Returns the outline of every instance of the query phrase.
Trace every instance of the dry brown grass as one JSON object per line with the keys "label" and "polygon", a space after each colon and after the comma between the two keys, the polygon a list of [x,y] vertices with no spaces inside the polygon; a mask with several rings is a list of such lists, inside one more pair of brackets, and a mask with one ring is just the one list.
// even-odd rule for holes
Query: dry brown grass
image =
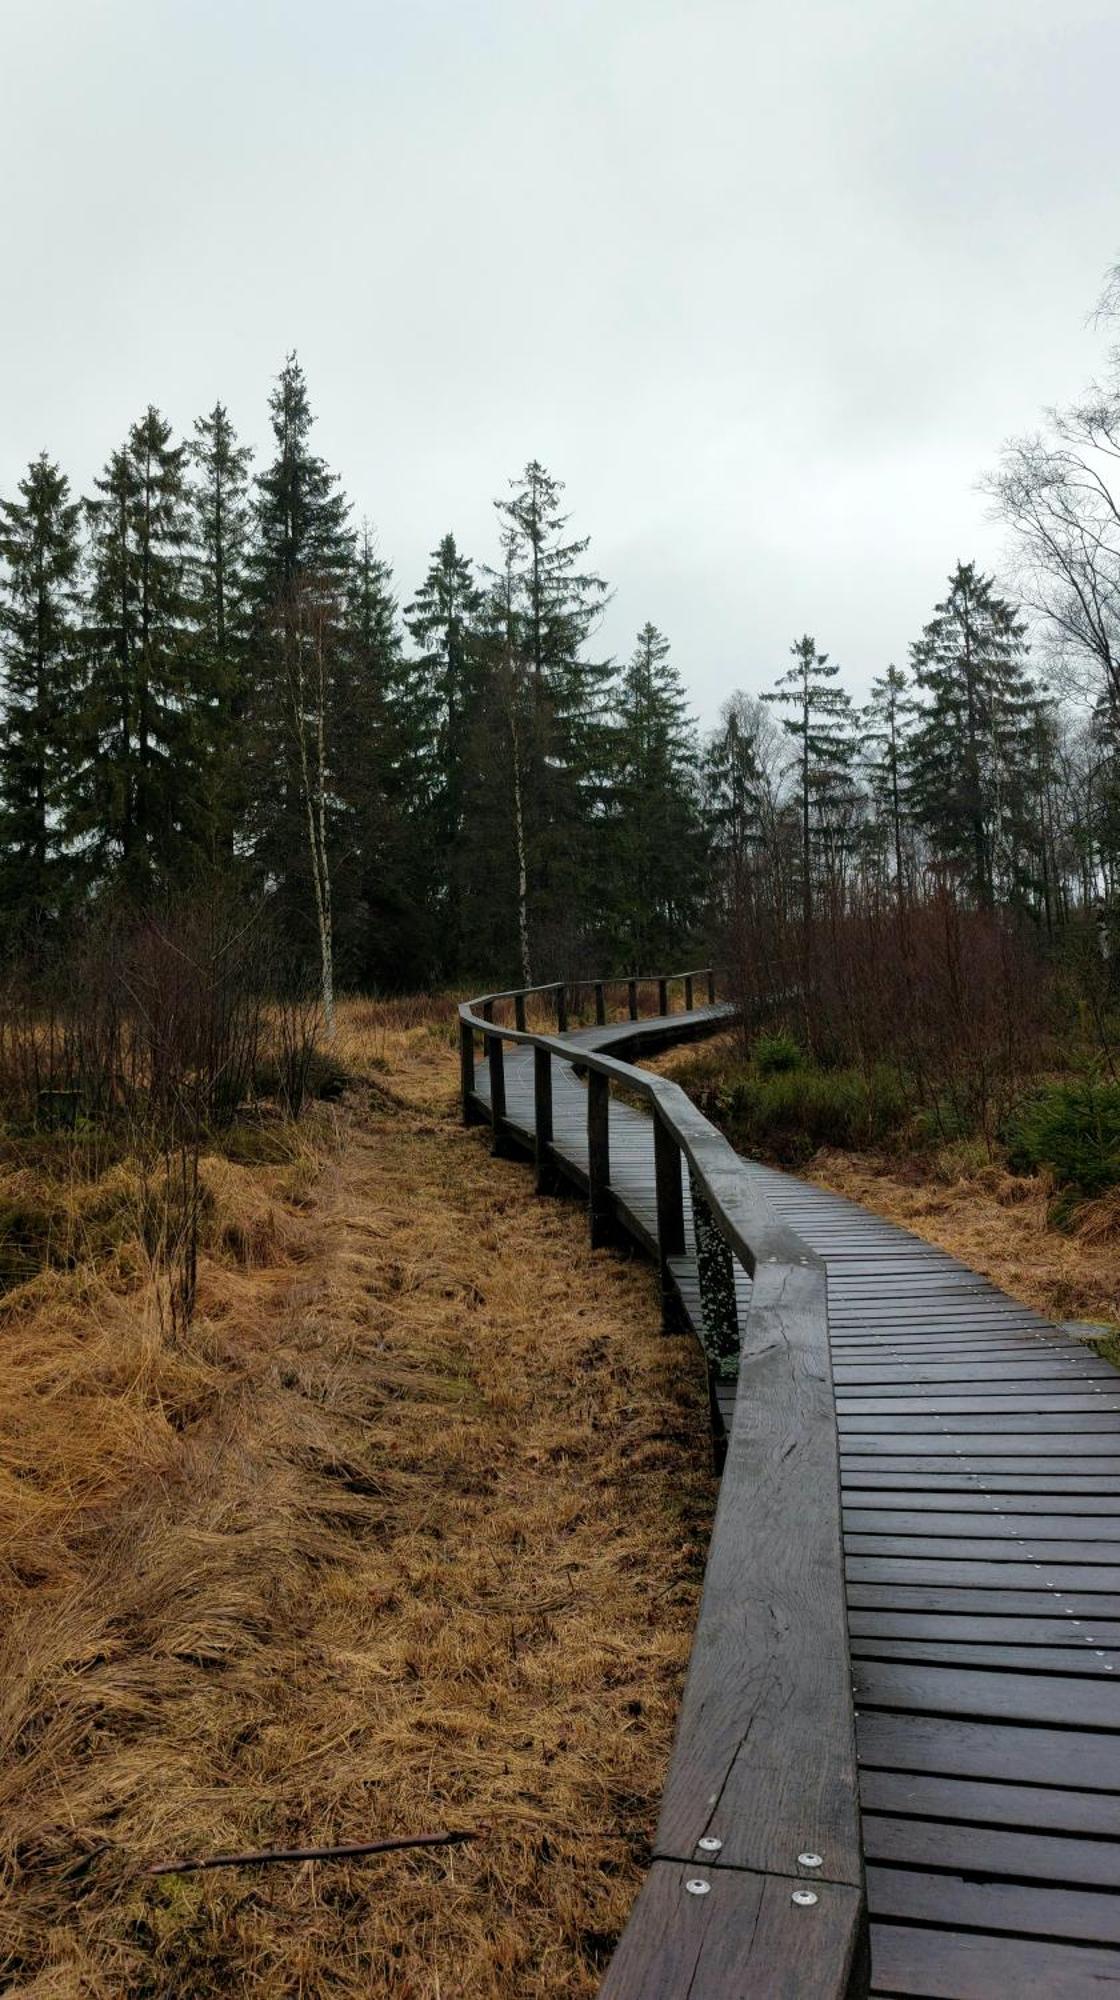
{"label": "dry brown grass", "polygon": [[[455,1039],[446,1011],[407,1003],[344,1009],[342,1055],[371,1081],[272,1167],[208,1159],[207,1241],[196,1321],[178,1347],[165,1336],[134,1244],[47,1272],[0,1300],[4,1369],[0,1506],[5,1559],[0,1575],[0,1959],[8,1991],[41,2000],[166,1995],[544,1996],[589,1994],[636,1890],[660,1791],[695,1610],[710,1500],[702,1377],[691,1347],[658,1334],[654,1287],[645,1268],[588,1251],[577,1207],[533,1200],[523,1167],[487,1158],[484,1137],[454,1123]],[[336,1842],[480,1823],[492,1830],[477,1847],[377,1859],[145,1879],[146,1863],[243,1847]]]}

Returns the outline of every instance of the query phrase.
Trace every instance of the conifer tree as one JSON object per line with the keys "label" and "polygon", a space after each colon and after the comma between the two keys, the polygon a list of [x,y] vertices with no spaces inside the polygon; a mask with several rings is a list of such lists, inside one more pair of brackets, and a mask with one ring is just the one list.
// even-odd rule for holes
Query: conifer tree
{"label": "conifer tree", "polygon": [[970,564],[958,563],[947,595],[911,649],[916,681],[928,696],[928,705],[911,743],[910,762],[915,810],[936,856],[962,872],[979,907],[992,907],[998,882],[1006,883],[1014,869],[1032,741],[1034,691],[1025,671],[1025,627],[1010,603],[994,594],[993,581]]}
{"label": "conifer tree", "polygon": [[484,646],[482,636],[484,597],[468,559],[460,554],[453,535],[445,535],[432,554],[428,571],[405,615],[408,630],[420,653],[416,668],[430,704],[423,714],[413,713],[421,734],[429,729],[432,754],[430,786],[430,836],[433,848],[436,896],[443,907],[443,961],[446,971],[456,971],[462,958],[463,844],[468,787],[467,757],[479,717],[485,682]]}
{"label": "conifer tree", "polygon": [[0,502],[0,651],[4,678],[4,707],[0,751],[0,893],[8,920],[37,931],[57,908],[61,889],[58,825],[70,763],[76,666],[75,621],[80,553],[80,504],[70,500],[68,478],[42,453],[18,486],[19,499]]}
{"label": "conifer tree", "polygon": [[561,512],[562,485],[535,459],[527,465],[509,500],[495,502],[501,523],[502,569],[494,573],[497,625],[507,622],[503,591],[516,629],[516,647],[502,646],[502,674],[508,679],[514,659],[528,698],[528,719],[521,716],[519,760],[525,774],[520,806],[526,852],[528,926],[535,935],[532,951],[555,963],[572,949],[591,899],[596,863],[588,829],[603,808],[609,762],[608,700],[611,664],[586,658],[586,645],[608,595],[606,583],[584,564],[589,540],[565,540],[568,517]]}
{"label": "conifer tree", "polygon": [[92,577],[84,642],[86,658],[82,708],[78,727],[80,766],[71,798],[68,833],[80,843],[96,878],[119,871],[127,894],[143,897],[155,884],[189,879],[210,844],[205,775],[205,695],[194,682],[190,635],[193,612],[187,571],[190,513],[185,477],[186,445],[172,445],[170,425],[151,405],[95,483],[100,497],[85,502],[90,532]]}
{"label": "conifer tree", "polygon": [[337,657],[332,704],[333,788],[337,803],[338,890],[336,902],[341,964],[351,975],[369,984],[422,984],[433,971],[431,801],[434,733],[433,704],[425,679],[414,662],[405,662],[390,567],[377,553],[371,528],[363,523],[348,584],[343,636]]}
{"label": "conifer tree", "polygon": [[[269,401],[276,456],[257,477],[256,536],[250,568],[253,667],[246,705],[250,776],[249,843],[257,876],[274,893],[283,930],[296,957],[307,956],[317,945],[326,1003],[333,941],[323,928],[332,843],[329,811],[332,720],[338,711],[330,691],[343,642],[346,599],[354,552],[348,505],[335,476],[311,447],[312,414],[302,369],[294,353],[287,358]],[[312,808],[308,795],[309,749],[321,776],[322,810]]]}
{"label": "conifer tree", "polygon": [[702,877],[703,843],[697,803],[698,757],[695,730],[679,675],[670,658],[670,642],[648,621],[639,631],[634,652],[619,679],[616,707],[611,843],[615,880],[612,902],[628,971],[647,971],[685,949],[696,926]]}
{"label": "conifer tree", "polygon": [[844,690],[833,684],[840,668],[816,649],[816,640],[807,634],[790,648],[795,663],[776,682],[775,689],[762,699],[791,707],[794,713],[782,717],[783,729],[795,740],[801,859],[801,903],[803,928],[808,939],[814,908],[814,851],[830,836],[832,816],[839,816],[851,800],[849,774],[855,750],[850,699]]}
{"label": "conifer tree", "polygon": [[884,674],[872,680],[871,699],[862,712],[862,732],[872,803],[891,849],[896,900],[901,908],[906,896],[906,839],[910,809],[909,741],[917,706],[910,695],[908,677],[892,663]]}
{"label": "conifer tree", "polygon": [[197,419],[190,453],[195,470],[191,493],[194,515],[194,582],[196,633],[194,648],[196,671],[208,709],[210,819],[215,845],[215,860],[231,861],[244,813],[243,748],[238,739],[246,710],[250,615],[248,566],[253,522],[249,494],[250,448],[240,446],[226,409],[219,400],[208,414]]}

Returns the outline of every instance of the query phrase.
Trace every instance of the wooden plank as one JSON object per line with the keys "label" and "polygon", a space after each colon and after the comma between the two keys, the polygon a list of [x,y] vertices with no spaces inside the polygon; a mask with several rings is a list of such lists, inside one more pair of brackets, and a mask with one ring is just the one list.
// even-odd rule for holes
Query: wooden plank
{"label": "wooden plank", "polygon": [[1120,1646],[1120,1621],[1106,1618],[1081,1619],[1060,1614],[1051,1601],[1051,1614],[1018,1616],[997,1614],[914,1612],[894,1608],[874,1610],[854,1606],[849,1612],[849,1630],[854,1643],[888,1640],[1013,1643],[1021,1648],[1082,1645],[1091,1639],[1106,1647]]}
{"label": "wooden plank", "polygon": [[1098,1648],[1091,1641],[1100,1635],[1084,1636],[1066,1631],[1062,1643],[1050,1646],[1033,1643],[988,1644],[954,1640],[943,1637],[929,1639],[868,1637],[851,1641],[852,1660],[906,1660],[941,1667],[990,1667],[1048,1675],[1083,1675],[1115,1683],[1120,1674],[1120,1640]]}
{"label": "wooden plank", "polygon": [[1120,1683],[1069,1676],[860,1660],[853,1668],[855,1697],[860,1711],[881,1708],[912,1714],[925,1713],[991,1718],[1002,1721],[1046,1723],[1088,1729],[1120,1731]]}
{"label": "wooden plank", "polygon": [[1061,1498],[1110,1497],[1116,1493],[1120,1460],[1093,1459],[1093,1472],[1070,1472],[1064,1468],[1070,1461],[1049,1461],[1049,1468],[1036,1473],[1017,1470],[1015,1460],[948,1459],[941,1463],[933,1456],[927,1458],[892,1460],[884,1458],[842,1461],[842,1477],[846,1493],[857,1487],[874,1489],[877,1497],[893,1494],[905,1500],[914,1492],[957,1499],[972,1493],[989,1499],[1009,1498],[1017,1505],[1026,1498]]}
{"label": "wooden plank", "polygon": [[1120,1888],[1120,1842],[978,1826],[958,1821],[916,1819],[867,1813],[864,1820],[865,1851],[869,1861],[935,1870],[951,1867],[955,1871],[1115,1890]]}
{"label": "wooden plank", "polygon": [[890,1867],[877,1863],[868,1868],[868,1897],[877,1920],[887,1917],[954,1927],[991,1930],[1120,1946],[1120,1897],[1092,1889],[1053,1888],[1002,1882],[970,1882],[956,1875]]}
{"label": "wooden plank", "polygon": [[901,1997],[922,1996],[922,2000],[1013,2000],[1079,2000],[1120,1988],[1120,1953],[1108,1948],[971,1933],[957,1935],[942,1929],[912,1927],[900,1924],[873,1924],[871,1935],[874,1993]]}
{"label": "wooden plank", "polygon": [[1039,1539],[1016,1536],[942,1537],[936,1534],[895,1536],[884,1533],[852,1533],[845,1535],[845,1549],[850,1556],[899,1557],[907,1561],[943,1560],[972,1562],[1117,1565],[1120,1561],[1120,1548],[1113,1533],[1105,1540]]}
{"label": "wooden plank", "polygon": [[1072,1617],[1095,1618],[1120,1616],[1120,1593],[1087,1593],[1041,1587],[1025,1589],[965,1587],[949,1584],[864,1582],[848,1580],[848,1610],[885,1608],[939,1613],[962,1612],[976,1616],[994,1613],[1006,1616],[1055,1613],[1058,1609]]}
{"label": "wooden plank", "polygon": [[941,1491],[922,1488],[924,1507],[916,1512],[912,1493],[846,1486],[844,1494],[844,1522],[866,1530],[873,1520],[885,1520],[902,1532],[952,1531],[964,1534],[989,1531],[973,1524],[997,1517],[1017,1532],[1042,1533],[1050,1521],[1060,1520],[1060,1532],[1095,1533],[1098,1523],[1103,1534],[1120,1530],[1107,1528],[1107,1522],[1120,1520],[1120,1487],[1111,1482],[1109,1489],[1098,1493],[1036,1492],[1017,1495],[982,1490]]}
{"label": "wooden plank", "polygon": [[[998,1419],[1023,1418],[1028,1426],[1079,1416],[1098,1416],[1097,1428],[1108,1428],[1099,1418],[1120,1415],[1120,1396],[1097,1390],[1086,1393],[1049,1392],[1040,1387],[1031,1393],[975,1394],[928,1393],[906,1397],[882,1396],[838,1397],[837,1416],[847,1435],[855,1418],[870,1418],[877,1422],[898,1419],[904,1424],[927,1429],[934,1427],[922,1419],[939,1417],[948,1421],[985,1415]],[[1074,1423],[1067,1426],[1076,1432],[1080,1426]]]}
{"label": "wooden plank", "polygon": [[850,1583],[961,1585],[971,1588],[987,1587],[992,1589],[1041,1588],[1089,1594],[1120,1592],[1120,1566],[1068,1564],[1033,1559],[1029,1561],[967,1561],[919,1557],[899,1558],[858,1555],[847,1558],[847,1573]]}
{"label": "wooden plank", "polygon": [[[853,1971],[864,1943],[859,1891],[823,1881],[816,1885],[817,1904],[806,1909],[793,1905],[791,1895],[803,1886],[796,1877],[774,1881],[740,1870],[713,1871],[690,1864],[654,1861],[600,1989],[601,2000],[719,2000],[751,1996],[767,2000],[842,2000],[853,1991]],[[685,1883],[698,1879],[710,1882],[709,1894],[689,1894]]]}
{"label": "wooden plank", "polygon": [[908,1815],[927,1820],[969,1820],[980,1825],[1042,1831],[1120,1841],[1120,1799],[1115,1794],[1018,1783],[1003,1783],[920,1773],[865,1769],[861,1774],[861,1797],[865,1811]]}
{"label": "wooden plank", "polygon": [[1113,1733],[929,1716],[898,1715],[886,1710],[857,1711],[857,1734],[861,1763],[889,1770],[925,1771],[939,1775],[1058,1785],[1062,1788],[1113,1793],[1120,1790],[1120,1742]]}

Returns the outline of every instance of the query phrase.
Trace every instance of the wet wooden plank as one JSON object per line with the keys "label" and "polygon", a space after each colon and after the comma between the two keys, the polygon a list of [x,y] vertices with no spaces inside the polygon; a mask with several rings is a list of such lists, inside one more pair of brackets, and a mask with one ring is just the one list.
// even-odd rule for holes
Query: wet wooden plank
{"label": "wet wooden plank", "polygon": [[860,1660],[853,1667],[856,1702],[861,1712],[874,1708],[891,1710],[911,1716],[925,1713],[991,1718],[1001,1721],[1043,1723],[1106,1731],[1120,1731],[1120,1683],[1057,1675]]}
{"label": "wet wooden plank", "polygon": [[975,1883],[947,1873],[934,1874],[875,1863],[868,1870],[868,1899],[878,1920],[889,1917],[953,1928],[987,1930],[1120,1946],[1120,1897],[1090,1888],[1053,1888],[996,1881]]}
{"label": "wet wooden plank", "polygon": [[1120,1789],[1120,1740],[1112,1733],[917,1715],[898,1715],[886,1710],[857,1711],[857,1738],[862,1763],[884,1769],[922,1771],[942,1776],[967,1777],[1112,1793]]}
{"label": "wet wooden plank", "polygon": [[1120,1953],[1108,1947],[1065,1944],[1050,1940],[1016,1939],[980,1933],[955,1934],[939,1928],[875,1923],[872,1928],[873,1995],[893,1996],[899,2000],[1007,2000],[1084,2000],[1120,1989]]}
{"label": "wet wooden plank", "polygon": [[967,1820],[979,1826],[1017,1828],[1120,1842],[1120,1799],[1113,1793],[1076,1790],[1060,1787],[941,1776],[937,1774],[865,1769],[861,1777],[861,1793],[865,1811],[910,1816],[920,1821]]}
{"label": "wet wooden plank", "polygon": [[1120,1889],[1120,1841],[1080,1838],[1043,1832],[982,1827],[959,1820],[894,1817],[868,1812],[864,1821],[865,1850],[869,1861],[932,1870],[950,1868],[954,1871],[1114,1890]]}

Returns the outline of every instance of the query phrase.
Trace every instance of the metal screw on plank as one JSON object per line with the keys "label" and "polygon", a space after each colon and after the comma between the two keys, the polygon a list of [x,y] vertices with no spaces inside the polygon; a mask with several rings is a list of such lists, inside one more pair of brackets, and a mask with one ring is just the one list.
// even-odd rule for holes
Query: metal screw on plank
{"label": "metal screw on plank", "polygon": [[819,1854],[808,1850],[799,1854],[797,1858],[800,1865],[809,1868],[820,1868],[823,1864],[823,1857]]}
{"label": "metal screw on plank", "polygon": [[799,1907],[811,1907],[817,1905],[819,1898],[815,1892],[805,1889],[800,1889],[792,1892],[791,1899],[792,1903]]}
{"label": "metal screw on plank", "polygon": [[693,1878],[686,1881],[685,1887],[688,1893],[699,1896],[709,1894],[711,1887],[710,1882],[702,1878]]}
{"label": "metal screw on plank", "polygon": [[697,1844],[700,1849],[707,1853],[718,1853],[722,1848],[723,1843],[721,1838],[709,1835],[700,1838]]}

